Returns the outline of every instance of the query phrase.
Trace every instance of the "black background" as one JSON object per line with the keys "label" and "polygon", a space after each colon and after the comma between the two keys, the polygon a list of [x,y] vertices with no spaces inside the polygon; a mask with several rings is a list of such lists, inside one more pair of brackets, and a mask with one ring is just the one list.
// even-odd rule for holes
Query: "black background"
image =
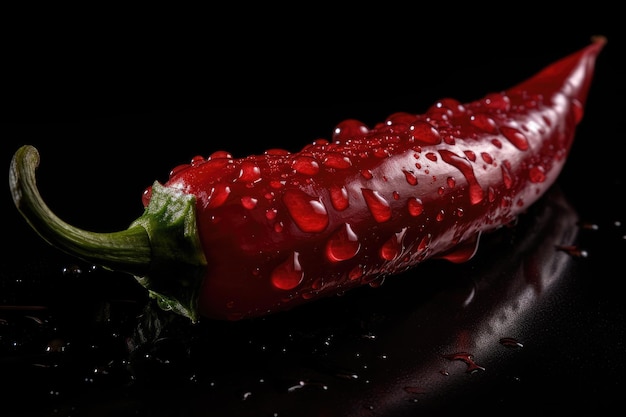
{"label": "black background", "polygon": [[[541,306],[541,321],[525,322],[518,332],[534,343],[518,361],[519,386],[502,388],[497,377],[474,378],[446,395],[421,396],[407,411],[407,398],[398,399],[402,407],[356,407],[362,415],[423,415],[454,410],[548,410],[603,409],[618,403],[624,385],[624,306],[621,290],[626,230],[623,206],[625,137],[622,99],[626,98],[623,31],[616,21],[617,11],[605,6],[589,10],[548,13],[535,5],[513,5],[506,11],[474,5],[464,10],[430,10],[388,6],[342,13],[314,8],[208,11],[155,18],[148,13],[129,16],[119,11],[104,19],[100,13],[79,12],[80,19],[19,14],[3,36],[2,118],[0,147],[7,172],[12,154],[22,144],[36,145],[42,157],[37,179],[41,193],[55,213],[76,226],[95,231],[123,230],[142,212],[141,192],[155,180],[165,180],[170,169],[196,156],[227,149],[236,157],[277,147],[295,151],[318,137],[328,138],[338,121],[356,117],[370,126],[396,111],[421,113],[439,98],[450,97],[469,101],[516,84],[548,64],[587,45],[592,35],[605,35],[609,40],[598,61],[585,116],[558,185],[582,221],[600,226],[598,234],[581,241],[589,247],[588,264],[569,270],[575,282]],[[232,406],[243,415],[300,415],[278,411],[295,401],[270,391],[256,413],[241,405],[251,363],[243,361],[224,397],[205,404],[203,389],[170,401],[160,410],[147,392],[116,390],[102,397],[92,391],[83,404],[70,393],[58,403],[36,390],[30,395],[44,397],[41,415],[64,415],[62,404],[76,407],[66,415],[176,415],[176,409],[191,415],[211,415],[212,408]],[[0,262],[3,298],[21,302],[49,303],[43,290],[14,284],[21,279],[34,286],[58,267],[73,262],[40,240],[16,212],[7,185],[3,199],[3,254]],[[79,286],[67,288],[62,324],[79,333],[84,321],[73,319],[71,313],[81,315],[97,290],[89,286],[86,295]],[[316,394],[297,400],[309,415],[332,416],[340,397]],[[5,350],[0,366],[9,367],[8,377],[18,379],[14,394],[29,389],[18,354]],[[333,327],[329,312],[344,311],[332,303],[325,312],[317,329],[305,312],[295,316],[314,335]],[[338,389],[347,404],[367,403],[364,392],[348,384]],[[419,342],[407,335],[407,345],[395,347],[398,358],[424,353]],[[403,376],[402,361],[390,361],[390,369],[375,372]],[[242,324],[227,328],[210,330],[222,335],[252,330]],[[464,271],[491,271],[483,257]],[[511,362],[500,360],[492,367],[512,376]],[[425,273],[458,273],[437,265],[424,268]],[[113,290],[139,298],[130,283]],[[386,378],[379,378],[378,392],[394,389]],[[259,324],[271,334],[286,323]],[[436,323],[408,321],[423,329]],[[203,369],[211,369],[211,358],[202,358]],[[410,316],[396,310],[395,317],[405,320]],[[294,333],[299,326],[283,318]],[[386,297],[403,292],[392,287]],[[106,285],[95,280],[99,292]]]}

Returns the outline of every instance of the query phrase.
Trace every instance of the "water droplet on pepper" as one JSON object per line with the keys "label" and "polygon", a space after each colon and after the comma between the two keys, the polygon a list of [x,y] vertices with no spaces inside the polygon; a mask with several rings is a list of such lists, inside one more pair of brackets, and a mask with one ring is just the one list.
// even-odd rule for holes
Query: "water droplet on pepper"
{"label": "water droplet on pepper", "polygon": [[459,170],[468,182],[469,190],[469,196],[471,204],[478,204],[484,199],[484,192],[477,180],[471,163],[467,160],[448,150],[439,150],[439,153],[443,161],[453,166]]}
{"label": "water droplet on pepper", "polygon": [[305,175],[316,175],[319,171],[319,165],[317,161],[313,157],[304,155],[305,156],[298,156],[294,159],[293,163],[293,167],[296,172]]}
{"label": "water droplet on pepper", "polygon": [[327,212],[323,204],[315,198],[308,195],[303,192],[294,190],[287,190],[283,196],[283,200],[290,215],[299,228],[305,232],[320,232],[325,229],[329,221]]}
{"label": "water droplet on pepper", "polygon": [[299,253],[294,251],[289,258],[274,269],[271,274],[271,283],[277,288],[283,290],[291,290],[297,287],[304,280],[304,275],[299,262]]}
{"label": "water droplet on pepper", "polygon": [[424,209],[423,204],[421,200],[415,197],[412,197],[408,199],[407,204],[407,208],[409,212],[410,215],[415,217],[418,216],[423,213]]}
{"label": "water droplet on pepper", "polygon": [[354,257],[359,251],[361,246],[356,235],[349,224],[346,224],[335,232],[328,241],[326,247],[326,254],[328,259],[334,262],[343,261]]}
{"label": "water droplet on pepper", "polygon": [[369,209],[375,220],[380,223],[387,221],[391,218],[391,209],[388,203],[377,191],[363,188],[362,190],[362,194]]}
{"label": "water droplet on pepper", "polygon": [[438,130],[430,124],[426,122],[421,121],[417,121],[409,126],[409,132],[412,138],[417,142],[421,144],[428,145],[437,145],[441,143],[442,139],[440,134]]}
{"label": "water droplet on pepper", "polygon": [[517,129],[511,127],[503,126],[499,129],[505,137],[518,149],[523,151],[528,150],[529,146],[528,141],[526,137],[522,132]]}
{"label": "water droplet on pepper", "polygon": [[530,181],[534,183],[540,183],[545,181],[546,180],[546,176],[544,168],[541,166],[532,166],[529,170],[528,172]]}

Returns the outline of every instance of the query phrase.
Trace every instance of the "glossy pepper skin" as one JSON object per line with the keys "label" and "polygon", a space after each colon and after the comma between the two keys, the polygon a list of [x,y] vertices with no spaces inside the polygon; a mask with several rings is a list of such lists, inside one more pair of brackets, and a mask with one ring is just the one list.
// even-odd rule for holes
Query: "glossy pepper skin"
{"label": "glossy pepper skin", "polygon": [[371,128],[353,119],[339,123],[330,138],[315,141],[295,153],[273,148],[263,154],[237,158],[222,150],[207,157],[194,157],[190,164],[175,167],[164,185],[157,182],[147,188],[142,199],[147,211],[125,231],[106,238],[70,227],[50,213],[36,193],[34,171],[39,161],[35,148],[25,146],[17,152],[12,165],[10,182],[16,204],[33,227],[49,242],[84,259],[133,274],[163,305],[196,320],[200,317],[233,320],[256,317],[288,309],[323,296],[336,295],[363,284],[378,285],[386,278],[436,257],[462,263],[475,255],[481,234],[509,223],[544,194],[561,173],[583,113],[597,58],[607,40],[597,36],[590,45],[554,63],[518,85],[465,104],[449,97],[436,102],[423,114],[396,113]]}

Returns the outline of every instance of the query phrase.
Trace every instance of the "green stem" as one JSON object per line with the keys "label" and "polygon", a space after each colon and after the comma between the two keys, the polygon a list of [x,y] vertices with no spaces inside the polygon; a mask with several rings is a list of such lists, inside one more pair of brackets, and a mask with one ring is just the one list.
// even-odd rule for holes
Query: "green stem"
{"label": "green stem", "polygon": [[134,227],[123,231],[111,233],[95,233],[77,228],[63,221],[50,210],[43,200],[36,186],[35,172],[39,165],[39,153],[36,148],[27,145],[18,149],[14,156],[11,164],[9,181],[12,194],[15,205],[35,231],[50,244],[72,255],[103,266],[113,270],[123,271],[135,274],[142,274],[147,272],[151,261],[151,248],[149,236],[145,229],[141,227]]}
{"label": "green stem", "polygon": [[48,208],[37,189],[35,172],[39,165],[39,152],[33,146],[25,145],[17,150],[12,160],[9,175],[9,183],[15,205],[26,220],[37,233],[50,244],[65,252],[108,269],[132,274],[157,300],[160,306],[186,316],[193,321],[197,320],[197,300],[206,265],[206,260],[199,239],[196,222],[195,197],[177,190],[164,187],[157,182],[153,184],[152,198],[143,215],[134,221],[127,230],[110,233],[99,233],[82,230],[63,221]]}

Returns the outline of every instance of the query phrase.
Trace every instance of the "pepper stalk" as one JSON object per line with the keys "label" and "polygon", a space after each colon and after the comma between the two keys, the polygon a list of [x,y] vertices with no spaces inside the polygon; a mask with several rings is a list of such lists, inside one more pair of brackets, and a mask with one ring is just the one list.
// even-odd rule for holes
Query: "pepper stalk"
{"label": "pepper stalk", "polygon": [[127,230],[108,233],[101,233],[84,230],[68,224],[53,213],[43,200],[37,188],[36,173],[40,160],[38,149],[30,145],[24,145],[17,150],[10,163],[9,184],[14,202],[19,211],[34,230],[51,245],[71,255],[101,266],[105,269],[124,272],[133,275],[138,282],[146,288],[161,308],[186,316],[194,323],[198,320],[198,296],[207,263],[199,238],[196,222],[195,196],[162,185],[157,182],[153,184],[151,199],[143,214],[132,223]]}

